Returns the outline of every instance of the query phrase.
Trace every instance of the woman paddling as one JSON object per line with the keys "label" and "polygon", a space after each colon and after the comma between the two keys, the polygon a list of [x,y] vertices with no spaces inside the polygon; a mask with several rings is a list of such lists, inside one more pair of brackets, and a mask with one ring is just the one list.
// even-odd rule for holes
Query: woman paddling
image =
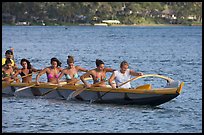
{"label": "woman paddling", "polygon": [[23,68],[19,69],[15,74],[14,76],[17,76],[19,73],[21,76],[23,84],[24,83],[28,83],[32,82],[32,72],[37,72],[42,70],[38,70],[32,67],[32,66],[28,60],[23,58],[20,63]]}
{"label": "woman paddling", "polygon": [[5,82],[9,83],[15,80],[17,82],[19,82],[19,79],[13,75],[15,74],[13,69],[12,66],[12,62],[10,58],[7,58],[5,61],[5,63],[2,67],[2,81],[7,81]]}
{"label": "woman paddling", "polygon": [[66,81],[67,83],[72,85],[77,83],[78,79],[77,80],[78,76],[78,71],[80,71],[87,72],[88,70],[79,66],[75,66],[74,64],[74,60],[73,56],[68,56],[67,62],[68,66],[67,68],[63,69],[61,73],[58,78],[58,84],[63,75],[65,75],[66,79]]}
{"label": "woman paddling", "polygon": [[84,78],[90,76],[92,76],[93,80],[94,85],[95,84],[97,83],[98,84],[94,86],[102,87],[106,87],[106,83],[104,83],[108,80],[106,78],[106,74],[107,72],[111,72],[115,71],[114,69],[110,68],[105,68],[104,66],[104,62],[102,60],[96,59],[96,68],[89,71],[80,77],[81,81],[84,83],[87,88],[90,88],[91,86],[91,84],[88,84],[85,80]]}
{"label": "woman paddling", "polygon": [[59,83],[58,82],[59,73],[63,70],[61,67],[61,63],[58,59],[54,57],[54,58],[51,59],[51,66],[45,68],[41,71],[39,73],[36,77],[36,85],[39,85],[39,81],[38,81],[41,75],[45,74],[46,72],[47,76],[47,82],[55,84]]}

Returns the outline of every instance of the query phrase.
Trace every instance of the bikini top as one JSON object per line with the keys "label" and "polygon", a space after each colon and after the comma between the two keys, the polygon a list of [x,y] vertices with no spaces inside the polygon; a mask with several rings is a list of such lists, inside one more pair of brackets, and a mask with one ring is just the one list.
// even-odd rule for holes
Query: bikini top
{"label": "bikini top", "polygon": [[59,74],[56,74],[54,75],[50,73],[47,75],[48,79],[54,78],[58,78],[59,76]]}
{"label": "bikini top", "polygon": [[2,71],[2,77],[8,77],[13,75],[14,73],[9,74],[4,71]]}
{"label": "bikini top", "polygon": [[[25,76],[24,72],[23,71],[21,72],[20,73],[21,76]],[[27,74],[31,74],[32,72],[31,68],[30,70],[29,68],[29,73]]]}
{"label": "bikini top", "polygon": [[96,72],[96,81],[94,82],[106,81],[107,81],[107,78],[105,77],[101,79],[97,74]]}
{"label": "bikini top", "polygon": [[[69,80],[71,79],[71,76],[69,74],[65,74],[66,79]],[[76,78],[78,78],[78,74],[76,72],[73,77]]]}
{"label": "bikini top", "polygon": [[11,75],[3,71],[2,74],[3,77],[9,77]]}
{"label": "bikini top", "polygon": [[48,73],[48,77],[49,79],[52,78],[58,78],[59,77],[58,73],[57,75],[54,75],[50,73],[49,75]]}

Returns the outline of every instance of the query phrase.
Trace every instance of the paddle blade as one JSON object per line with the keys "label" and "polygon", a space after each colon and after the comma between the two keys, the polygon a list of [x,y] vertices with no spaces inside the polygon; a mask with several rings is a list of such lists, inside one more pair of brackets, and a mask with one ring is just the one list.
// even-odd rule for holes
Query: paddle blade
{"label": "paddle blade", "polygon": [[83,89],[79,89],[77,90],[72,92],[67,98],[67,100],[70,100],[78,95],[86,89],[87,88],[81,88]]}
{"label": "paddle blade", "polygon": [[54,87],[54,88],[42,94],[41,96],[44,96],[50,93],[51,92],[55,91],[58,87]]}

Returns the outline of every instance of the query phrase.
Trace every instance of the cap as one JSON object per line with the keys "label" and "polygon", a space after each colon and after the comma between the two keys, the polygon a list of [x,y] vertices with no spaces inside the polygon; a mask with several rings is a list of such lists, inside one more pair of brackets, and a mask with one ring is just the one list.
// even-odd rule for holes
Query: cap
{"label": "cap", "polygon": [[13,55],[13,52],[11,50],[7,50],[5,53],[5,54],[9,54]]}

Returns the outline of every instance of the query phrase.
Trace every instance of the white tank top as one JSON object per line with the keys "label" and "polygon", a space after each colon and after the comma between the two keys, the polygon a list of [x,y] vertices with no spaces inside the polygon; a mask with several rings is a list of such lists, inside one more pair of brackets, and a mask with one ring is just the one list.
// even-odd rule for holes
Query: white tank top
{"label": "white tank top", "polygon": [[[130,72],[130,68],[129,70],[128,68],[124,74],[122,74],[119,69],[119,71],[114,71],[115,77],[116,86],[118,86],[123,83],[127,81],[131,78]],[[118,88],[131,88],[130,82],[129,82],[125,84]]]}

